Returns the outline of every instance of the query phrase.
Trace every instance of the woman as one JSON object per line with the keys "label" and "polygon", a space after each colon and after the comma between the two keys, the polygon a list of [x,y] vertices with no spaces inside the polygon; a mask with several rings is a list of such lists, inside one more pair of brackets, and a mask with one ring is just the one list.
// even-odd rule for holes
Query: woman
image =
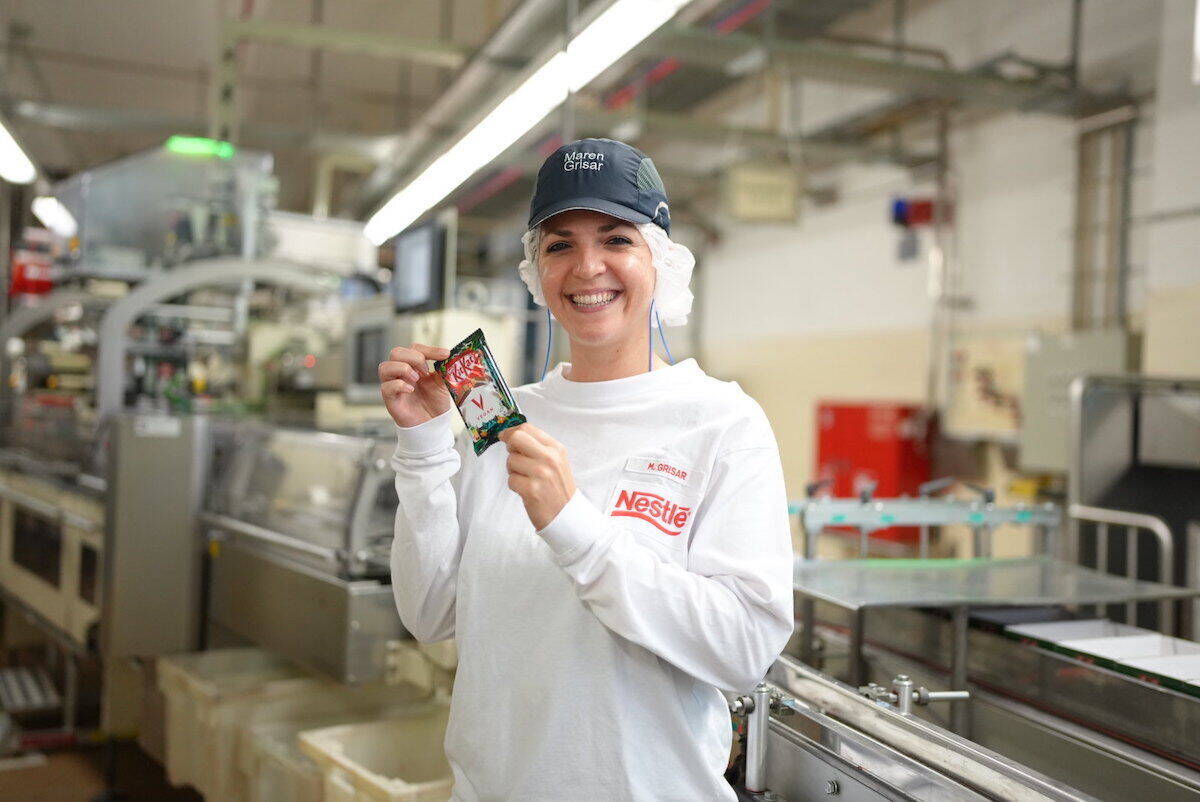
{"label": "woman", "polygon": [[651,161],[631,146],[609,140],[579,140],[551,154],[538,174],[521,272],[535,298],[553,313],[570,339],[571,363],[559,365],[541,381],[514,390],[528,423],[502,433],[503,443],[476,457],[452,436],[450,396],[426,361],[449,356],[446,349],[418,344],[396,349],[380,368],[382,396],[398,428],[394,464],[400,501],[391,563],[394,591],[402,622],[422,642],[455,637],[460,654],[446,743],[458,800],[733,800],[735,794],[722,777],[730,751],[732,723],[721,690],[744,691],[759,681],[792,632],[791,548],[781,467],[775,439],[762,409],[735,384],[710,379],[692,359],[670,366],[651,354],[652,308],[681,323],[690,307],[691,254],[670,241],[667,198]]}

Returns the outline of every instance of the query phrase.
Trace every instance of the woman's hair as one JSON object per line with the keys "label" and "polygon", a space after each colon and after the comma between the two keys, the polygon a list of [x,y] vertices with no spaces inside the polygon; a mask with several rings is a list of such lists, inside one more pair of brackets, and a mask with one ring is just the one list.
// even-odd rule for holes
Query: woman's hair
{"label": "woman's hair", "polygon": [[[693,302],[693,293],[688,289],[696,258],[687,247],[674,242],[661,227],[651,222],[635,226],[651,250],[651,262],[656,272],[656,281],[653,299],[656,310],[663,326],[685,326]],[[539,264],[541,230],[539,226],[525,232],[522,238],[525,259],[518,265],[518,272],[538,305],[546,305],[541,285]]]}

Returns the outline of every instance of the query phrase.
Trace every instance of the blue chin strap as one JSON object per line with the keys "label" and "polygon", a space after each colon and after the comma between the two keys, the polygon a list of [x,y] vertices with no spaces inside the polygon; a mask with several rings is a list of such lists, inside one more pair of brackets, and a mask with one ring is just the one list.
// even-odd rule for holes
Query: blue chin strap
{"label": "blue chin strap", "polygon": [[[667,343],[661,322],[653,300],[652,301],[648,318],[648,335],[650,348],[648,358],[648,371],[653,369],[653,325],[657,324],[661,342],[667,355],[669,364],[674,365],[674,361]],[[651,324],[651,317],[653,321]]]}
{"label": "blue chin strap", "polygon": [[548,367],[550,355],[552,349],[553,327],[551,313],[547,305],[546,309],[547,321],[547,343],[544,362],[541,379],[544,380]]}
{"label": "blue chin strap", "polygon": [[[647,321],[649,345],[647,371],[653,370],[653,326],[657,324],[661,341],[670,365],[675,364],[665,337],[661,321],[652,301]],[[548,368],[553,339],[553,325],[550,311],[547,305],[546,311],[547,319],[547,343],[541,379],[544,380]]]}
{"label": "blue chin strap", "polygon": [[[675,363],[666,340],[663,326],[656,310],[654,310],[655,321],[658,327],[661,342],[666,353],[669,364],[674,365]],[[653,309],[653,301],[652,303],[652,311]]]}

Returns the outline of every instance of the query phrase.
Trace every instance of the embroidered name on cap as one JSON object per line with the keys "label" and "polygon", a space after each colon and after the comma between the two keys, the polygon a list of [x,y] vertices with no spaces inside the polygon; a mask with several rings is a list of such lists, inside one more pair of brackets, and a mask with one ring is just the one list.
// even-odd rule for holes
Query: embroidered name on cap
{"label": "embroidered name on cap", "polygon": [[587,152],[576,151],[564,153],[564,162],[563,167],[564,171],[585,170],[594,170],[599,171],[604,165],[605,154],[601,153]]}
{"label": "embroidered name on cap", "polygon": [[634,517],[648,522],[664,533],[670,536],[678,536],[686,525],[691,512],[691,507],[684,507],[672,502],[658,494],[636,490],[620,490],[613,511],[609,514],[614,517]]}

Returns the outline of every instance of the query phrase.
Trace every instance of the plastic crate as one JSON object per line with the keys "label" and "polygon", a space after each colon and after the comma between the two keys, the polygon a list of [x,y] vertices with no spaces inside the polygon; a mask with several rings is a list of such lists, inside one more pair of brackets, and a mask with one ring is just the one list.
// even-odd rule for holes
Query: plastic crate
{"label": "plastic crate", "polygon": [[[371,686],[358,688],[332,684],[311,693],[284,696],[261,702],[252,709],[239,711],[239,715],[214,724],[212,728],[216,744],[236,743],[236,774],[223,778],[220,790],[222,800],[259,800],[263,802],[293,799],[292,795],[278,789],[294,788],[300,793],[314,784],[319,794],[314,798],[320,802],[321,771],[299,751],[296,739],[299,732],[352,723],[362,722],[424,709],[423,692],[410,686]],[[216,753],[214,761],[224,760],[224,756]]]}
{"label": "plastic crate", "polygon": [[297,734],[305,729],[323,727],[345,722],[312,719],[256,726],[247,734],[246,745],[239,753],[239,769],[246,782],[246,798],[251,802],[274,802],[279,799],[293,802],[323,802],[322,773],[316,765],[300,752],[296,739]]}
{"label": "plastic crate", "polygon": [[445,704],[430,703],[403,716],[306,732],[299,734],[300,749],[320,767],[324,776],[323,784],[324,802],[442,802],[449,799],[452,786],[451,772],[443,748],[448,710]]}
{"label": "plastic crate", "polygon": [[214,800],[210,751],[209,724],[217,710],[272,696],[301,693],[314,687],[317,683],[310,675],[275,654],[255,648],[206,651],[161,657],[157,664],[158,687],[165,697],[165,766],[168,779],[174,785],[190,785]]}
{"label": "plastic crate", "polygon": [[248,798],[248,778],[238,770],[238,754],[245,749],[245,740],[250,729],[258,724],[285,723],[303,717],[330,716],[341,721],[331,721],[326,725],[386,715],[397,709],[409,710],[414,700],[428,697],[428,690],[407,685],[387,686],[349,686],[313,676],[306,684],[275,688],[264,687],[260,693],[241,696],[211,707],[205,720],[202,747],[207,775],[205,795],[221,802],[241,802]]}

